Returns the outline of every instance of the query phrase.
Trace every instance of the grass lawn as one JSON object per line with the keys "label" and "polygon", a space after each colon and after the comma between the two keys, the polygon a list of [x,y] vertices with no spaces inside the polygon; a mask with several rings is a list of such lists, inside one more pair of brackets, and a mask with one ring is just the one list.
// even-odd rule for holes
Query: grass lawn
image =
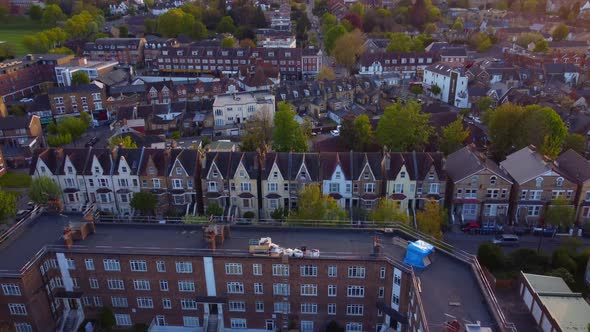
{"label": "grass lawn", "polygon": [[32,21],[26,17],[10,17],[5,21],[0,23],[0,41],[6,41],[13,46],[17,56],[22,56],[28,53],[28,51],[23,44],[22,41],[25,35],[33,34],[40,31],[44,30],[46,27],[39,23]]}
{"label": "grass lawn", "polygon": [[0,188],[28,188],[31,183],[31,176],[26,173],[16,173],[8,172],[0,178]]}

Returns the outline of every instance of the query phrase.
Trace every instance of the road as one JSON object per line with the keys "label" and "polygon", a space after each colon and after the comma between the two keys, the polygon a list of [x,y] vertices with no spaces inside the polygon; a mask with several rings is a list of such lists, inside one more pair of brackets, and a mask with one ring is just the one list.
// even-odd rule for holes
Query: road
{"label": "road", "polygon": [[106,126],[101,126],[93,128],[88,129],[83,135],[76,140],[65,147],[74,148],[83,148],[88,141],[93,137],[97,137],[98,139],[97,143],[92,147],[97,148],[103,148],[108,147],[108,140],[111,135],[110,129],[108,125],[104,125]]}
{"label": "road", "polygon": [[[444,234],[445,241],[460,249],[473,254],[477,254],[478,247],[482,243],[491,241],[493,239],[493,235],[480,235],[466,234],[459,232],[448,232]],[[539,242],[539,237],[532,235],[525,235],[520,237],[518,247],[504,247],[504,252],[510,252],[520,248],[527,248],[537,250]],[[544,237],[541,241],[541,250],[547,253],[551,253],[561,245],[567,241],[571,237],[556,237],[550,238]],[[590,246],[590,239],[586,238],[575,238],[581,241],[584,247]]]}
{"label": "road", "polygon": [[[333,67],[333,61],[331,57],[327,55],[327,53],[324,48],[323,37],[320,30],[320,19],[313,14],[314,2],[313,0],[307,2],[307,7],[306,13],[311,24],[311,28],[310,32],[314,32],[316,34],[318,42],[318,48],[321,49],[323,54],[322,59],[322,66],[326,66]],[[336,72],[336,68],[332,68],[335,70]]]}

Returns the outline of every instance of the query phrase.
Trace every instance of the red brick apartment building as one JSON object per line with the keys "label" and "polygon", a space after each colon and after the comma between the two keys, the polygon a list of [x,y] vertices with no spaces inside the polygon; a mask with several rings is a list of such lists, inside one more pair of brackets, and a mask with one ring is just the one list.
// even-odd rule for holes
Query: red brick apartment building
{"label": "red brick apartment building", "polygon": [[[0,265],[0,324],[19,332],[76,331],[84,319],[95,319],[100,307],[109,306],[114,311],[118,329],[141,323],[149,324],[151,332],[180,331],[190,332],[227,330],[254,331],[275,331],[293,328],[303,331],[324,331],[328,322],[335,321],[347,331],[384,331],[387,326],[396,331],[429,331],[414,271],[402,262],[404,250],[382,239],[381,252],[374,250],[375,236],[372,232],[331,231],[281,230],[223,229],[217,226],[210,232],[198,226],[115,224],[96,224],[73,217],[42,215],[14,234],[2,247]],[[272,242],[286,248],[307,245],[308,250],[319,249],[319,256],[289,257],[255,256],[247,250],[253,239],[257,245],[262,235],[272,237]]]}
{"label": "red brick apartment building", "polygon": [[55,73],[54,68],[69,62],[73,59],[74,55],[48,54],[40,55],[28,55],[24,57],[6,60],[0,63],[0,97],[4,100],[15,100],[39,91],[44,83],[48,82],[51,86],[55,80]]}

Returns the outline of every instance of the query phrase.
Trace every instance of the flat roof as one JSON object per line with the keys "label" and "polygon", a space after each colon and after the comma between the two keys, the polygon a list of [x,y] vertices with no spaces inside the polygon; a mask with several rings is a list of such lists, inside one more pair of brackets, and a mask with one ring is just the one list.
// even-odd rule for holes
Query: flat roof
{"label": "flat roof", "polygon": [[547,276],[527,273],[523,273],[523,274],[536,293],[571,293],[571,290],[565,282],[561,277]]}
{"label": "flat roof", "polygon": [[[215,254],[248,255],[248,240],[271,236],[273,242],[285,248],[296,248],[302,246],[320,250],[320,257],[340,257],[344,259],[370,259],[376,234],[379,239],[383,255],[405,267],[403,259],[407,250],[394,243],[395,234],[386,234],[366,229],[328,229],[255,227],[232,226],[230,235],[219,248]],[[429,324],[439,325],[449,320],[448,314],[462,321],[480,321],[483,326],[494,326],[493,320],[483,299],[482,292],[477,283],[470,266],[435,250],[432,256],[432,264],[423,270],[415,270],[421,286],[421,295],[424,308]],[[152,255],[166,252],[175,255],[201,255],[208,252],[200,225],[169,225],[149,224],[97,223],[94,234],[89,235],[86,239],[74,242],[74,247],[70,251],[94,249],[98,252],[134,253]],[[80,215],[57,215],[43,214],[25,226],[10,239],[0,245],[0,272],[15,272],[19,270],[45,246],[64,246],[62,237],[64,226],[81,220]]]}

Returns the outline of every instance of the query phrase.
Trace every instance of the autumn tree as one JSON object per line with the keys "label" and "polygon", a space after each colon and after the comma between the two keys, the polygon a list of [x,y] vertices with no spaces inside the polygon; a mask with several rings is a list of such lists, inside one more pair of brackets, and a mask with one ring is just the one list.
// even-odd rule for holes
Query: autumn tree
{"label": "autumn tree", "polygon": [[345,119],[342,124],[340,138],[344,140],[348,148],[357,151],[366,151],[369,146],[373,143],[374,135],[368,116],[364,114],[356,117],[354,120],[349,118]]}
{"label": "autumn tree", "polygon": [[318,81],[330,81],[335,79],[336,75],[334,71],[331,67],[326,66],[322,66],[322,67],[316,77],[317,82]]}
{"label": "autumn tree", "polygon": [[42,16],[42,22],[48,25],[49,26],[55,26],[57,22],[65,20],[66,16],[58,5],[54,4],[49,4],[51,5],[47,5],[43,11]]}
{"label": "autumn tree", "polygon": [[418,230],[422,232],[430,235],[440,240],[443,238],[442,229],[443,226],[446,222],[446,214],[445,210],[441,208],[437,202],[433,201],[427,201],[424,210],[416,212],[416,219]]}
{"label": "autumn tree", "polygon": [[385,198],[380,198],[377,203],[376,207],[369,213],[369,219],[377,224],[383,225],[388,224],[395,222],[401,222],[405,224],[409,224],[409,219],[407,213],[403,212],[396,201]]}
{"label": "autumn tree", "polygon": [[379,143],[392,151],[404,151],[421,150],[428,140],[433,132],[433,128],[429,125],[430,114],[422,113],[420,104],[412,100],[403,105],[399,102],[393,104],[386,108],[384,113],[380,118],[377,129],[377,136]]}
{"label": "autumn tree", "polygon": [[311,184],[303,187],[298,194],[297,206],[298,204],[297,210],[292,212],[288,218],[289,223],[295,223],[293,224],[315,222],[319,221],[324,222],[332,222],[343,221],[347,219],[347,212],[339,206],[336,200],[328,195],[322,194],[319,184]]}
{"label": "autumn tree", "polygon": [[535,45],[533,49],[533,52],[538,53],[544,53],[548,51],[549,49],[549,45],[547,41],[543,39],[535,43]]}
{"label": "autumn tree", "polygon": [[30,200],[39,205],[46,205],[56,201],[60,200],[62,192],[59,186],[52,178],[45,176],[41,176],[33,179],[29,188],[28,196]]}
{"label": "autumn tree", "polygon": [[333,50],[333,54],[336,61],[338,63],[347,69],[350,74],[355,67],[358,59],[364,51],[364,46],[365,40],[363,34],[357,29],[342,36],[336,40]]}
{"label": "autumn tree", "polygon": [[568,26],[562,23],[563,24],[559,24],[553,29],[552,33],[552,37],[554,41],[560,41],[566,39],[569,34],[569,30]]}
{"label": "autumn tree", "polygon": [[240,48],[256,48],[256,43],[251,39],[248,38],[240,40],[239,45]]}
{"label": "autumn tree", "polygon": [[463,31],[463,21],[459,18],[457,18],[451,27],[451,30],[459,31]]}
{"label": "autumn tree", "polygon": [[469,130],[464,128],[463,123],[463,118],[459,116],[459,118],[447,126],[442,128],[442,136],[440,142],[440,149],[446,156],[460,149],[463,145],[465,141],[469,136]]}
{"label": "autumn tree", "polygon": [[296,114],[292,109],[291,105],[284,102],[280,102],[277,107],[278,109],[274,116],[273,144],[272,145],[274,150],[280,152],[307,152],[307,141],[308,137],[306,137],[299,123],[295,119]]}
{"label": "autumn tree", "polygon": [[243,134],[240,147],[241,151],[256,151],[258,150],[262,152],[267,151],[271,143],[273,135],[273,122],[270,113],[264,111],[258,113],[251,119],[244,123],[244,128],[242,131]]}
{"label": "autumn tree", "polygon": [[546,224],[561,228],[567,228],[571,227],[574,221],[575,212],[573,207],[572,202],[566,200],[562,198],[560,198],[552,201],[550,205],[547,206],[544,216],[544,220]]}
{"label": "autumn tree", "polygon": [[235,41],[233,37],[225,37],[221,42],[221,47],[224,48],[234,48],[235,46]]}

